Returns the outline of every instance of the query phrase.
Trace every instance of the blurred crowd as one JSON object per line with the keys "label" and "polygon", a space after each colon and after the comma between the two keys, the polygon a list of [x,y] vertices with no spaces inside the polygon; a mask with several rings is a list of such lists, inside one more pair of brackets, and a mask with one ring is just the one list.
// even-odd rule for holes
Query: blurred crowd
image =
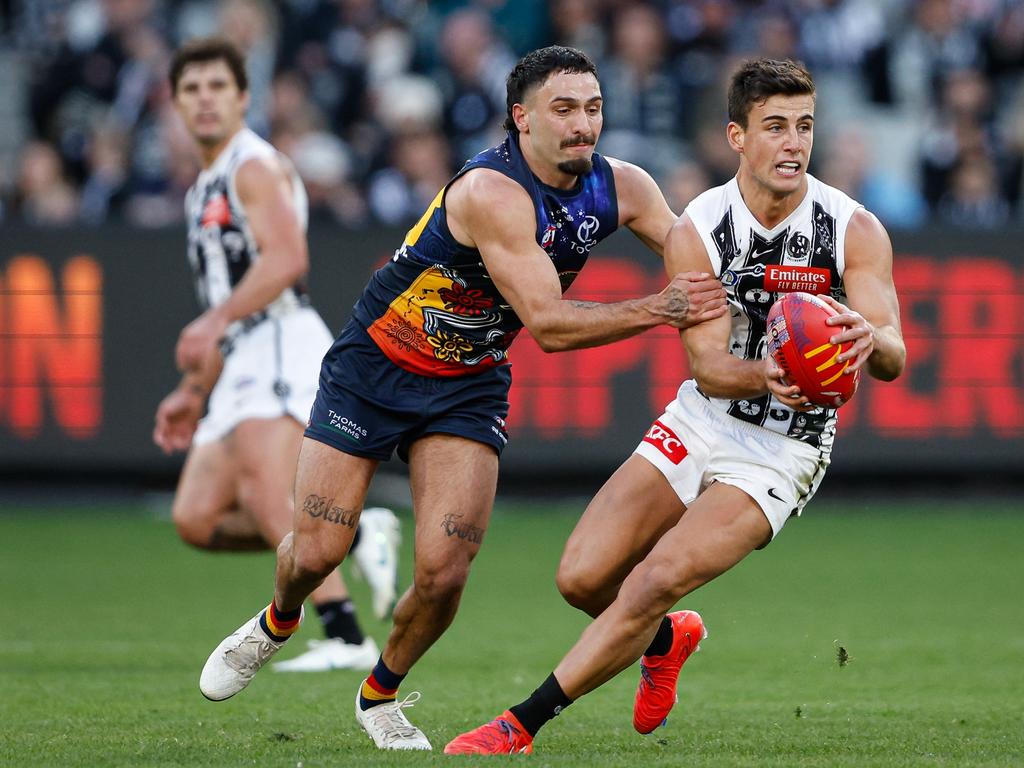
{"label": "blurred crowd", "polygon": [[313,216],[355,228],[414,220],[464,160],[500,139],[505,106],[504,77],[520,54],[554,42],[581,48],[597,60],[605,101],[605,127],[598,151],[638,163],[653,174],[678,212],[698,193],[733,176],[737,160],[724,141],[726,80],[736,61],[758,55],[801,59],[813,73],[819,88],[813,174],[853,195],[895,229],[935,222],[985,230],[1024,220],[1024,0],[659,0],[276,0],[10,0],[0,3],[0,95],[9,109],[0,119],[0,220],[51,226],[120,220],[146,227],[181,222],[183,194],[199,169],[195,152],[173,109],[166,73],[173,47],[192,37],[221,32],[247,53],[252,103],[248,124],[292,158],[309,190]]}

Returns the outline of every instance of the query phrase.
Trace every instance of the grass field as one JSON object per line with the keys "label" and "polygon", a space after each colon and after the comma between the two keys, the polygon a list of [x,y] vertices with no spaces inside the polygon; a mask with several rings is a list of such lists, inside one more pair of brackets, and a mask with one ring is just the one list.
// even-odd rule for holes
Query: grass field
{"label": "grass field", "polygon": [[[420,690],[424,697],[409,714],[435,744],[434,754],[379,754],[355,723],[351,707],[360,674],[284,675],[265,670],[244,693],[225,703],[209,703],[197,691],[198,672],[212,647],[269,599],[273,587],[270,555],[209,555],[180,545],[169,522],[123,504],[97,509],[5,509],[0,516],[0,569],[4,619],[0,625],[0,766],[375,766],[495,764],[496,759],[448,758],[439,752],[448,739],[522,699],[546,676],[583,627],[585,619],[560,601],[552,580],[557,559],[579,505],[499,505],[455,624],[409,676],[402,691]],[[683,603],[703,613],[712,634],[684,671],[680,702],[665,728],[643,738],[629,725],[636,667],[579,702],[539,734],[532,766],[1024,766],[1024,512],[1019,504],[855,503],[842,507],[828,501],[789,526],[779,540]],[[362,584],[354,585],[365,629],[382,641],[387,627],[372,619]],[[317,628],[310,621],[284,655],[294,655]],[[406,542],[405,578],[412,544]]]}

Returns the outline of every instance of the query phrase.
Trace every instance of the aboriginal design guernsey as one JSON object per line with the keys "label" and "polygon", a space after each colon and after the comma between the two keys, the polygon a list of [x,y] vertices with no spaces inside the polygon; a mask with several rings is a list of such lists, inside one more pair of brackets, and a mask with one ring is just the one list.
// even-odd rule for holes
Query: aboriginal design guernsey
{"label": "aboriginal design guernsey", "polygon": [[[764,359],[767,353],[766,324],[769,308],[783,292],[802,291],[817,294],[827,293],[840,302],[846,302],[843,274],[845,268],[844,247],[847,225],[860,204],[839,191],[807,175],[808,187],[805,197],[791,215],[770,230],[763,227],[746,207],[735,178],[698,196],[685,210],[704,242],[715,273],[725,286],[731,314],[730,353],[747,360]],[[735,417],[829,451],[836,433],[836,409],[822,407],[807,413],[796,412],[767,394],[756,398],[735,400],[708,398],[713,405]]]}
{"label": "aboriginal design guernsey", "polygon": [[[580,176],[573,190],[560,190],[545,185],[533,175],[520,151],[517,134],[509,133],[504,142],[473,157],[438,194],[390,261],[373,275],[354,309],[354,319],[361,324],[388,358],[405,370],[430,377],[456,377],[474,374],[507,363],[509,347],[523,327],[521,321],[492,282],[478,250],[458,244],[448,229],[444,197],[453,182],[472,169],[487,168],[504,174],[522,186],[534,202],[536,243],[548,254],[560,278],[563,293],[570,286],[585,263],[593,246],[617,229],[618,214],[613,173],[608,161],[594,152],[592,171]],[[523,273],[521,278],[528,288],[532,276]]]}

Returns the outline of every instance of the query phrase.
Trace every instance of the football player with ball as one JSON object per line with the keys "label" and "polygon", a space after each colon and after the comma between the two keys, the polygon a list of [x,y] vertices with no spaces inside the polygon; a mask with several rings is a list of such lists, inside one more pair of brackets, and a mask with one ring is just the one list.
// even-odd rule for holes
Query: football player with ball
{"label": "football player with ball", "polygon": [[[530,752],[536,731],[571,703],[641,658],[641,675],[634,701],[633,725],[641,733],[649,733],[664,721],[674,704],[680,668],[707,633],[700,615],[692,611],[667,612],[686,595],[731,568],[751,552],[770,543],[790,517],[799,515],[824,478],[836,432],[838,408],[852,395],[860,372],[888,382],[902,373],[905,363],[889,236],[875,217],[841,192],[807,174],[813,139],[815,88],[809,72],[791,61],[758,60],[744,63],[733,76],[729,90],[727,140],[740,159],[736,178],[695,198],[674,226],[666,242],[665,265],[669,274],[690,270],[716,274],[726,287],[731,313],[681,331],[692,373],[631,455],[592,500],[566,545],[556,580],[566,600],[595,618],[552,673],[530,697],[492,721],[451,741],[446,753]],[[787,297],[775,309],[768,298]],[[791,380],[776,358],[787,364]]]}

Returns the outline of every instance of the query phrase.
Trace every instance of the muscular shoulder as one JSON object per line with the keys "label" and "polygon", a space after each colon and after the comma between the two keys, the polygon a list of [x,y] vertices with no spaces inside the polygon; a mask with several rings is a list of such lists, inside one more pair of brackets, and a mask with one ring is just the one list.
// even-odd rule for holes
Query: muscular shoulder
{"label": "muscular shoulder", "polygon": [[526,191],[518,182],[498,171],[488,168],[475,168],[468,171],[451,184],[447,196],[448,202],[458,198],[463,205],[487,206],[502,202],[510,198],[527,197]]}
{"label": "muscular shoulder", "polygon": [[271,189],[276,185],[284,185],[286,189],[289,182],[289,174],[285,159],[275,154],[253,156],[243,161],[238,167],[235,174],[235,187],[241,199],[246,200],[260,195],[261,192]]}
{"label": "muscular shoulder", "polygon": [[863,254],[879,253],[883,255],[891,254],[892,248],[890,239],[884,227],[874,214],[860,206],[853,213],[847,226],[845,246],[848,262],[851,257],[856,258]]}
{"label": "muscular shoulder", "polygon": [[476,168],[467,172],[452,183],[445,195],[445,207],[449,229],[457,241],[470,247],[476,247],[482,234],[481,229],[485,228],[490,231],[500,231],[510,227],[520,227],[529,221],[531,237],[535,226],[536,216],[532,201],[526,191],[519,183],[499,172],[488,168]]}
{"label": "muscular shoulder", "polygon": [[641,207],[653,200],[662,199],[663,195],[654,180],[648,172],[634,164],[614,158],[606,157],[613,174],[620,211],[624,207]]}

